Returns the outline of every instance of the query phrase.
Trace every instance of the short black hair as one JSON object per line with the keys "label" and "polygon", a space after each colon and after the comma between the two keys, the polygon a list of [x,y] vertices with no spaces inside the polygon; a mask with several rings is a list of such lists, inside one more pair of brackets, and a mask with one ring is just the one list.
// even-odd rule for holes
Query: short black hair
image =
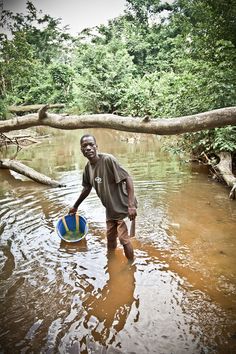
{"label": "short black hair", "polygon": [[80,139],[80,145],[84,139],[90,137],[92,137],[96,145],[96,139],[93,135],[89,134],[87,134],[83,135]]}

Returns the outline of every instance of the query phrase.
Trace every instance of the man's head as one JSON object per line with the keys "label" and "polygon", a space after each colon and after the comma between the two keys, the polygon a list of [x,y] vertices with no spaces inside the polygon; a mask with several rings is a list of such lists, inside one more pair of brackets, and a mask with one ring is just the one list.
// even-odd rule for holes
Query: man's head
{"label": "man's head", "polygon": [[83,135],[80,139],[80,144],[82,144],[83,140],[86,138],[92,138],[94,141],[96,145],[96,139],[93,135],[89,134],[87,134]]}
{"label": "man's head", "polygon": [[81,136],[80,142],[81,150],[83,154],[91,163],[95,163],[98,159],[97,146],[95,136],[88,134]]}

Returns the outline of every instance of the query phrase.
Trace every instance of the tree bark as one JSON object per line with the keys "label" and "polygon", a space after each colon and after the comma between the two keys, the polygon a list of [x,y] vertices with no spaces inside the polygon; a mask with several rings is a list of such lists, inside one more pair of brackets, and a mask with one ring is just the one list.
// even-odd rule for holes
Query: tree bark
{"label": "tree bark", "polygon": [[[34,112],[38,111],[38,110],[45,105],[42,104],[37,104],[39,105],[34,105],[16,106],[9,106],[8,109],[11,113],[19,113]],[[52,104],[47,107],[51,108],[63,108],[66,106],[63,104]]]}
{"label": "tree bark", "polygon": [[12,170],[29,178],[39,183],[47,185],[54,187],[63,187],[64,185],[59,182],[52,179],[51,178],[44,175],[25,165],[20,162],[15,160],[3,159],[4,160],[0,160],[0,168],[8,169]]}
{"label": "tree bark", "polygon": [[[188,132],[192,132],[230,125],[235,126],[236,124],[236,107],[229,107],[192,115],[168,119],[151,119],[147,122],[144,118],[136,117],[123,117],[112,114],[101,114],[73,116],[66,116],[55,114],[51,114],[46,112],[47,107],[41,107],[41,112],[29,114],[21,117],[17,117],[4,121],[0,121],[0,133],[3,133],[15,130],[24,129],[36,126],[47,126],[55,128],[68,130],[90,128],[102,128],[113,129],[123,131],[161,135],[173,135],[182,134]],[[44,109],[42,116],[42,108]]]}
{"label": "tree bark", "polygon": [[222,152],[218,153],[220,160],[220,161],[214,168],[218,170],[220,174],[220,177],[225,181],[228,186],[232,188],[229,195],[230,199],[235,199],[236,189],[236,177],[233,175],[232,170],[232,157],[230,153],[228,152]]}

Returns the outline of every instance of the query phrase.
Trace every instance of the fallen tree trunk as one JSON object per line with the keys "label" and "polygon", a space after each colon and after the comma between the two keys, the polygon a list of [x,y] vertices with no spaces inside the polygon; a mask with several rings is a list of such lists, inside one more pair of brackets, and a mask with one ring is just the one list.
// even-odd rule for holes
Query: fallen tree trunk
{"label": "fallen tree trunk", "polygon": [[[21,113],[32,112],[36,112],[45,105],[41,104],[37,104],[39,105],[32,105],[18,106],[12,105],[14,106],[9,106],[8,109],[11,113]],[[63,108],[66,106],[63,104],[51,104],[47,107],[51,109],[56,108]]]}
{"label": "fallen tree trunk", "polygon": [[51,186],[52,187],[61,187],[66,186],[59,182],[52,179],[51,178],[44,175],[25,165],[20,162],[15,160],[3,159],[4,160],[0,160],[0,168],[8,169],[12,170],[29,178],[39,183]]}
{"label": "fallen tree trunk", "polygon": [[47,126],[60,129],[72,130],[73,129],[98,128],[105,128],[131,132],[144,133],[162,135],[171,135],[182,134],[188,132],[192,132],[230,125],[235,126],[236,124],[236,107],[229,107],[193,115],[168,119],[151,119],[149,120],[138,117],[123,117],[112,114],[100,114],[75,116],[66,116],[55,114],[47,113],[48,106],[44,106],[36,113],[29,114],[21,117],[15,117],[9,120],[0,121],[0,133],[3,133],[15,130],[24,129],[36,126]]}
{"label": "fallen tree trunk", "polygon": [[230,153],[228,152],[220,152],[218,155],[219,159],[220,157],[220,161],[215,167],[214,165],[214,169],[218,169],[216,170],[219,171],[220,176],[226,183],[230,188],[231,186],[231,190],[229,195],[230,199],[235,199],[236,195],[236,177],[233,175],[232,170],[232,157]]}

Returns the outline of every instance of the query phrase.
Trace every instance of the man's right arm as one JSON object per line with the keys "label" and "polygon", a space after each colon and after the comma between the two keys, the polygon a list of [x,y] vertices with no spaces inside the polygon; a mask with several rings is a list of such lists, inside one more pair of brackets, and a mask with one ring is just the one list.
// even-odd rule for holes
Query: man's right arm
{"label": "man's right arm", "polygon": [[89,195],[92,188],[92,186],[85,186],[82,191],[79,197],[72,208],[69,210],[69,214],[72,214],[76,213],[79,206],[88,195]]}

